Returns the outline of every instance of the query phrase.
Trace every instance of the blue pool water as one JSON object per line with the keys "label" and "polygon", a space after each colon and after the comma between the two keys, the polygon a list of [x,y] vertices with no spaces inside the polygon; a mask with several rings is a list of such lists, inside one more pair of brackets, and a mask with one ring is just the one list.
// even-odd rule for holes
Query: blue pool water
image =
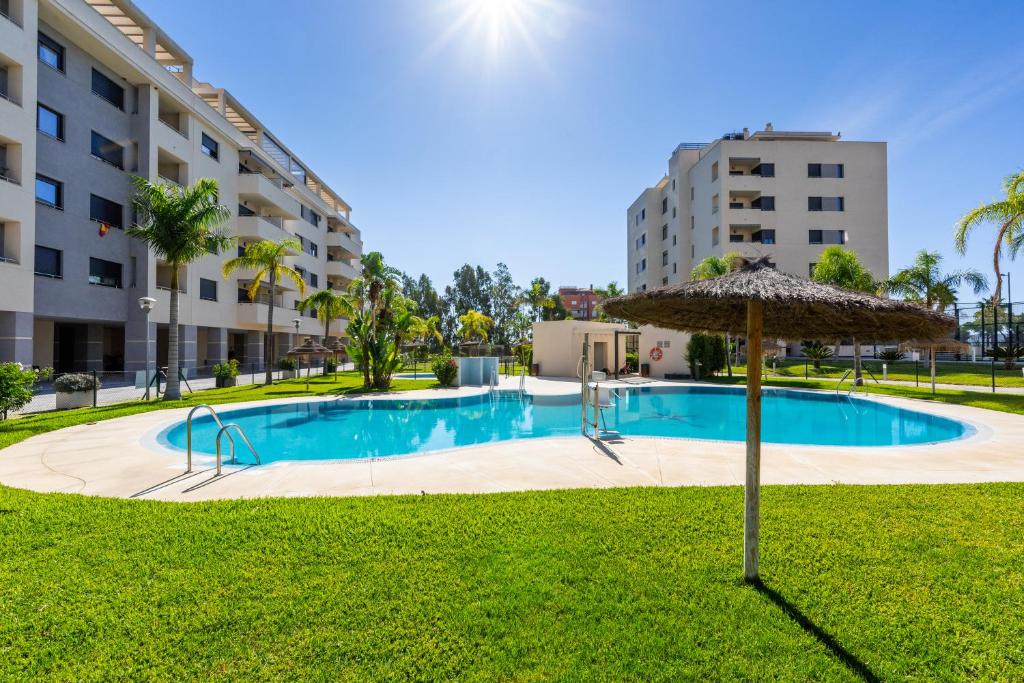
{"label": "blue pool water", "polygon": [[[221,420],[240,424],[265,462],[284,460],[351,459],[405,455],[513,439],[579,435],[580,431],[580,398],[519,398],[515,393],[498,393],[494,399],[488,396],[423,400],[345,400],[298,403],[224,411]],[[962,423],[877,402],[827,394],[770,390],[764,391],[762,436],[765,442],[846,446],[883,446],[928,443],[962,438],[971,429]],[[644,387],[631,389],[606,412],[607,426],[625,435],[671,437],[742,441],[745,437],[745,396],[743,389],[720,387]],[[193,421],[194,451],[213,454],[217,428],[209,416]],[[186,442],[185,422],[166,428],[157,439],[165,445],[184,450]],[[251,457],[241,444],[238,450],[240,462]]]}

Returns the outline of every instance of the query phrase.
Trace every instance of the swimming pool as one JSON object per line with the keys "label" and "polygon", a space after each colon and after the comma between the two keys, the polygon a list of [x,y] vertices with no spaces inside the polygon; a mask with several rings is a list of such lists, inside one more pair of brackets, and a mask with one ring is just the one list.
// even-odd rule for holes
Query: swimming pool
{"label": "swimming pool", "polygon": [[[512,391],[490,395],[422,400],[340,400],[280,404],[221,412],[221,421],[239,423],[265,462],[337,459],[346,460],[416,454],[515,439],[580,435],[580,411],[579,397],[520,397]],[[838,446],[884,446],[918,444],[951,440],[965,436],[973,430],[963,423],[874,401],[807,392],[765,389],[763,403],[763,438],[764,442]],[[608,428],[626,435],[741,441],[745,438],[745,395],[743,389],[720,387],[633,387],[605,413]],[[193,420],[194,451],[213,454],[217,427],[209,415]],[[186,427],[183,421],[165,429],[157,436],[159,443],[177,450],[185,450]],[[243,447],[238,449],[240,463],[251,457]]]}

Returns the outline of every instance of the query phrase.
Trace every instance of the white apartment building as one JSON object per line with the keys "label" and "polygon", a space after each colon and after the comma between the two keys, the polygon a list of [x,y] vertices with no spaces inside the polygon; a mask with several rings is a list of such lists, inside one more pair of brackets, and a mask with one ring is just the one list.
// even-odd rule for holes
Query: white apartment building
{"label": "white apartment building", "polygon": [[[126,236],[123,229],[132,223],[130,176],[186,185],[204,176],[219,181],[219,201],[233,212],[226,229],[238,239],[238,249],[255,240],[295,237],[303,246],[288,262],[304,275],[307,295],[321,288],[341,289],[360,274],[361,232],[350,222],[350,206],[227,90],[193,79],[193,59],[129,0],[0,0],[0,360],[71,370],[141,370],[147,357],[166,364],[170,268],[153,255],[145,244]],[[269,297],[275,298],[275,357],[283,355],[295,334],[318,336],[323,328],[310,313],[300,317],[294,309],[300,294],[289,281],[251,303],[244,291],[252,272],[223,277],[220,266],[231,254],[211,254],[181,272],[180,322],[181,360],[184,368],[209,366],[232,356],[247,365],[271,362],[265,331]],[[149,322],[150,347],[146,347],[146,321],[137,300],[146,295],[158,300]],[[342,334],[344,321],[338,322],[332,332]]]}
{"label": "white apartment building", "polygon": [[845,141],[834,133],[775,131],[769,122],[762,131],[730,134],[710,143],[680,144],[670,157],[668,172],[655,186],[645,189],[627,211],[627,247],[628,291],[635,292],[689,280],[691,269],[705,257],[735,251],[747,256],[767,256],[778,269],[806,278],[824,248],[838,243],[854,251],[877,279],[888,277],[887,177],[886,143]]}

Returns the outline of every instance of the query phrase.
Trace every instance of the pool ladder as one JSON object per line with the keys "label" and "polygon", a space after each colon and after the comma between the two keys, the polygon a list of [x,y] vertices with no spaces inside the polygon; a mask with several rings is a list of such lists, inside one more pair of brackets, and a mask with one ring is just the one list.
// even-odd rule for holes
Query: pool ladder
{"label": "pool ladder", "polygon": [[261,464],[260,457],[240,426],[236,423],[224,424],[211,406],[206,404],[201,404],[191,409],[187,418],[187,466],[186,473],[190,473],[192,469],[192,422],[195,412],[204,409],[209,412],[219,429],[216,439],[216,476],[220,475],[222,470],[221,437],[226,434],[230,443],[231,464],[236,462],[236,444],[230,432],[234,429],[242,439],[255,458],[257,464]]}

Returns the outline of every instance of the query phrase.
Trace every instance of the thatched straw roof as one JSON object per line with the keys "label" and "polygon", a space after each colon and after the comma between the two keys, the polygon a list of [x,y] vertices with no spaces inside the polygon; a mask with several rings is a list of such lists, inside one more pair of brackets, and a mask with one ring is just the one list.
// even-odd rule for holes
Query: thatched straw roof
{"label": "thatched straw roof", "polygon": [[764,337],[790,340],[835,340],[853,337],[864,340],[932,339],[944,337],[956,327],[952,318],[911,303],[886,299],[822,284],[779,272],[769,266],[766,259],[744,262],[738,269],[717,278],[684,283],[606,300],[602,307],[609,316],[676,330],[720,332],[743,335],[746,330],[747,303],[752,301],[764,303]]}
{"label": "thatched straw roof", "polygon": [[912,351],[916,350],[925,351],[934,350],[937,352],[947,352],[964,353],[970,351],[970,345],[952,338],[943,338],[941,339],[916,339],[905,341],[899,345],[901,351]]}
{"label": "thatched straw roof", "polygon": [[331,355],[331,351],[317,342],[312,341],[311,337],[307,337],[301,345],[290,349],[287,353],[288,356],[320,356]]}
{"label": "thatched straw roof", "polygon": [[338,337],[330,336],[325,339],[324,347],[330,352],[335,354],[345,352],[347,347],[344,345]]}

